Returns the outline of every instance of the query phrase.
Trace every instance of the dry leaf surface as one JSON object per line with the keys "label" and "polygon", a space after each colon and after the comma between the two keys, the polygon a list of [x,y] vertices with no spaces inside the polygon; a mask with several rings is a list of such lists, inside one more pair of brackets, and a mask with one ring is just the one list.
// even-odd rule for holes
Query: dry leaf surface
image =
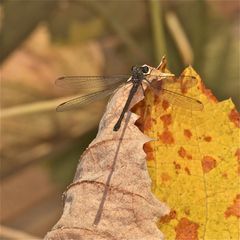
{"label": "dry leaf surface", "polygon": [[[156,219],[170,212],[168,208],[154,197],[151,191],[151,181],[147,171],[146,160],[146,155],[143,149],[143,145],[151,139],[144,135],[134,124],[138,116],[132,113],[128,112],[121,129],[117,132],[113,132],[113,127],[117,120],[122,110],[130,89],[130,85],[126,85],[117,91],[109,103],[106,111],[101,121],[97,136],[85,151],[80,160],[73,183],[68,188],[65,194],[65,201],[63,215],[51,231],[47,235],[45,239],[86,239],[96,240],[100,239],[143,240],[156,240],[163,239],[162,232],[157,228]],[[140,88],[132,102],[132,106],[141,100],[143,96]]]}

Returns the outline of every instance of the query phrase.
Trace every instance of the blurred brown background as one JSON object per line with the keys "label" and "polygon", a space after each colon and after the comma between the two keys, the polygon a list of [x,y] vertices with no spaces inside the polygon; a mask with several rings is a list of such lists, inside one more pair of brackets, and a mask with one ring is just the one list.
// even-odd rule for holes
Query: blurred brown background
{"label": "blurred brown background", "polygon": [[98,122],[104,110],[105,102],[98,102],[77,111],[56,114],[55,107],[62,101],[62,97],[78,94],[77,92],[65,91],[54,86],[55,79],[62,75],[88,75],[127,74],[132,65],[145,64],[157,66],[163,54],[167,55],[169,69],[178,75],[189,63],[197,70],[206,84],[221,101],[230,97],[239,107],[239,47],[240,40],[239,17],[240,1],[199,1],[170,1],[142,0],[122,1],[118,0],[104,1],[56,0],[2,0],[0,4],[0,32],[1,90],[1,201],[0,217],[1,221],[0,239],[32,239],[43,237],[58,219],[61,213],[62,205],[61,195],[67,185],[71,182],[80,155],[96,134]]}

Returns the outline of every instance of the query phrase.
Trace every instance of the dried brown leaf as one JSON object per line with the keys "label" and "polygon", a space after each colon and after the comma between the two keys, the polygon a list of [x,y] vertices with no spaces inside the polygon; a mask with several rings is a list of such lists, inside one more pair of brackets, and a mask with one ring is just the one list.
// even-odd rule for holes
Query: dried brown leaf
{"label": "dried brown leaf", "polygon": [[[156,240],[163,239],[163,235],[158,229],[154,220],[168,213],[168,208],[154,197],[151,192],[151,184],[146,165],[146,155],[143,149],[143,144],[151,140],[142,133],[134,124],[138,116],[130,112],[127,113],[121,128],[118,132],[113,132],[113,127],[117,120],[129,92],[130,84],[118,90],[112,98],[101,121],[98,133],[96,137],[83,154],[80,160],[73,183],[68,188],[65,194],[65,201],[63,213],[60,219],[51,231],[46,235],[45,239],[82,239],[86,240],[91,239],[98,240],[103,239]],[[143,98],[140,88],[132,102],[132,106],[138,102]]]}

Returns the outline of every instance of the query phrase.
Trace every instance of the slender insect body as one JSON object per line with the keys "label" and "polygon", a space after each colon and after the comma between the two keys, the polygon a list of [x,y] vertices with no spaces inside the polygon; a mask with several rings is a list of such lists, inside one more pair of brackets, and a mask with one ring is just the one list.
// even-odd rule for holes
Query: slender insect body
{"label": "slender insect body", "polygon": [[120,116],[118,120],[113,129],[114,131],[118,131],[121,126],[121,123],[123,119],[126,112],[127,112],[132,100],[140,85],[142,85],[142,81],[144,80],[145,76],[149,70],[147,66],[133,66],[132,69],[132,78],[131,80],[133,84],[131,89],[127,100]]}

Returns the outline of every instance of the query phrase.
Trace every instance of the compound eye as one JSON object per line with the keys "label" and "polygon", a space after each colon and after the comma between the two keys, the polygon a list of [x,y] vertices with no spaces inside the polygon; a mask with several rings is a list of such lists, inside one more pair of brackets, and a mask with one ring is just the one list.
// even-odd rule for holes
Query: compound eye
{"label": "compound eye", "polygon": [[142,68],[142,72],[145,74],[149,73],[149,67],[145,65],[143,65]]}

